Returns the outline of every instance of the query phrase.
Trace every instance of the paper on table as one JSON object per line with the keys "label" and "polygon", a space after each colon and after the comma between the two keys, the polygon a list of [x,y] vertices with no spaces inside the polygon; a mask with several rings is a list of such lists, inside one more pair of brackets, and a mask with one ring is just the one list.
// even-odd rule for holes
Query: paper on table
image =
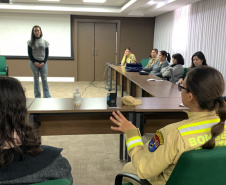
{"label": "paper on table", "polygon": [[147,79],[147,81],[164,81],[161,79]]}

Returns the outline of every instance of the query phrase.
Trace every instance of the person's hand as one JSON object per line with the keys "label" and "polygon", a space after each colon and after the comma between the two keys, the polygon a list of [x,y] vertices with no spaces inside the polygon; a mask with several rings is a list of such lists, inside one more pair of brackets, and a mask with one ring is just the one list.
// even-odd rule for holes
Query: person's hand
{"label": "person's hand", "polygon": [[180,78],[178,82],[176,83],[178,84],[182,84],[183,82],[183,78]]}
{"label": "person's hand", "polygon": [[127,130],[137,128],[131,123],[133,122],[128,121],[121,113],[120,111],[117,111],[117,114],[116,112],[112,112],[112,114],[114,117],[111,116],[110,119],[113,123],[117,125],[118,127],[111,126],[111,129],[115,131],[117,131],[126,132]]}
{"label": "person's hand", "polygon": [[40,65],[39,63],[39,67],[43,67],[44,66],[44,62],[43,61]]}
{"label": "person's hand", "polygon": [[34,64],[37,68],[41,67],[38,65],[41,65],[37,62],[34,62]]}

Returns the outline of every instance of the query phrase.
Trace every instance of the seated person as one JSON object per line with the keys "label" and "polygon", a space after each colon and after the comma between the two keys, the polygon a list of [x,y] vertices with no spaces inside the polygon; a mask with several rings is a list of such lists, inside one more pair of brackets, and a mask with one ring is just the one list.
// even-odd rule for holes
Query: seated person
{"label": "seated person", "polygon": [[173,64],[167,67],[162,69],[161,71],[162,73],[162,77],[168,77],[170,82],[172,82],[170,68],[172,68],[175,82],[176,82],[182,77],[184,73],[184,69],[183,67],[184,63],[184,59],[182,55],[178,53],[177,53],[172,56]]}
{"label": "seated person", "polygon": [[[224,137],[226,129],[224,125],[226,117],[226,104],[222,96],[225,89],[225,83],[222,74],[215,69],[207,66],[201,66],[193,69],[194,70],[189,71],[183,83],[178,85],[178,90],[181,91],[181,96],[183,104],[191,110],[187,112],[188,116],[188,119],[168,125],[156,132],[156,134],[150,141],[145,144],[143,144],[139,130],[118,111],[111,113],[114,115],[110,119],[117,127],[111,127],[112,130],[124,132],[126,137],[128,153],[131,158],[131,162],[126,164],[124,167],[123,172],[133,173],[138,175],[142,179],[148,179],[152,185],[165,185],[168,180],[180,157],[184,152],[196,149],[211,149],[216,146],[224,146],[219,143],[225,143],[226,141],[225,137]],[[203,141],[197,142],[198,138],[205,138]],[[206,138],[206,135],[210,136],[210,138]]]}
{"label": "seated person", "polygon": [[123,59],[122,58],[121,64],[122,66],[126,66],[127,63],[136,63],[136,59],[135,55],[131,53],[131,49],[128,47],[126,48],[125,49]]}
{"label": "seated person", "polygon": [[72,184],[73,179],[71,173],[71,167],[67,159],[61,156],[62,149],[48,146],[41,146],[41,138],[37,129],[34,129],[30,124],[26,122],[27,111],[25,94],[23,88],[18,80],[10,77],[0,77],[0,142],[0,184],[29,184],[42,182],[47,180],[64,178],[70,180]]}
{"label": "seated person", "polygon": [[146,67],[144,68],[147,68],[156,63],[158,60],[157,55],[158,57],[158,49],[152,49],[151,56],[151,58],[148,63]]}
{"label": "seated person", "polygon": [[[203,65],[207,65],[205,56],[201,51],[197,51],[199,52],[194,53],[191,59],[191,65],[188,70],[190,70],[198,66]],[[180,78],[178,82],[177,83],[177,84],[181,84],[182,83],[184,79],[182,78]]]}
{"label": "seated person", "polygon": [[170,54],[163,50],[159,52],[159,61],[158,61],[154,64],[151,66],[147,68],[144,68],[143,71],[146,71],[151,73],[152,74],[157,76],[162,77],[162,75],[161,70],[169,65],[169,63],[171,59]]}

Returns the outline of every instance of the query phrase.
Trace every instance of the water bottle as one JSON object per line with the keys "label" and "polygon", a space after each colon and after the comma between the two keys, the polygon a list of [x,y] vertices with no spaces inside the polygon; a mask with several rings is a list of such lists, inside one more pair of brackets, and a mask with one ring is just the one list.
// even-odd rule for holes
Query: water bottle
{"label": "water bottle", "polygon": [[75,92],[73,94],[73,101],[74,105],[80,105],[81,103],[81,95],[79,91],[79,88],[77,87]]}

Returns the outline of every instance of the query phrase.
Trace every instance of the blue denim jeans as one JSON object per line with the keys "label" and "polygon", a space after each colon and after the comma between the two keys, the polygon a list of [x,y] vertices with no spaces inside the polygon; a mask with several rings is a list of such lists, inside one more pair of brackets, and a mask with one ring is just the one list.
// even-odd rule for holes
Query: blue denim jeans
{"label": "blue denim jeans", "polygon": [[39,74],[40,72],[42,82],[43,90],[43,94],[44,98],[51,98],[51,96],[49,92],[49,88],[47,80],[48,72],[48,66],[46,62],[45,65],[41,68],[37,68],[31,60],[30,62],[30,67],[32,71],[34,80],[34,92],[35,98],[41,98],[40,86],[39,85]]}

